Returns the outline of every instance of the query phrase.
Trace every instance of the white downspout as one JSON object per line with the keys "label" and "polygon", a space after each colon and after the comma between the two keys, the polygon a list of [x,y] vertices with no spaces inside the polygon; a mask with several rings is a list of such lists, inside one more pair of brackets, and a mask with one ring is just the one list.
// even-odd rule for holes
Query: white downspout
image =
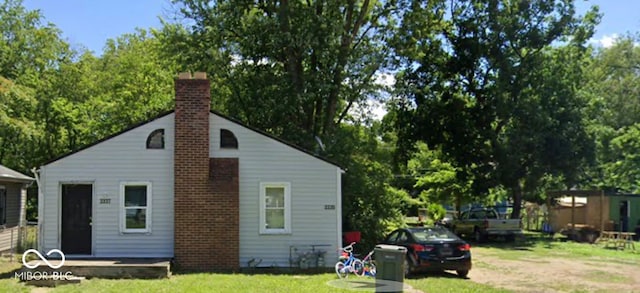
{"label": "white downspout", "polygon": [[336,192],[336,200],[337,228],[337,245],[338,245],[337,249],[343,248],[342,237],[342,185],[341,187],[342,179],[342,174],[346,172],[340,168],[337,168],[337,172],[336,183],[337,187]]}
{"label": "white downspout", "polygon": [[31,171],[34,175],[38,188],[38,224],[37,247],[38,251],[43,251],[43,237],[44,215],[44,195],[43,191],[44,187],[40,179],[39,173],[42,170],[40,169],[33,168]]}

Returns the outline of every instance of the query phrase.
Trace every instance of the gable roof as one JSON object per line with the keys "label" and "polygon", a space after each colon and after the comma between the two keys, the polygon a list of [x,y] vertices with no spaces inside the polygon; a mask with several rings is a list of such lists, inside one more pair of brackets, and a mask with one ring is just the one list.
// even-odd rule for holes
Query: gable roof
{"label": "gable roof", "polygon": [[[210,113],[216,115],[233,123],[274,140],[307,154],[320,160],[328,163],[341,169],[343,169],[340,165],[328,159],[313,153],[296,145],[253,127],[245,124],[236,119],[232,118],[214,110],[210,110]],[[86,149],[136,128],[174,113],[176,110],[170,110],[145,121],[133,125],[121,131],[108,136],[104,138],[82,147],[45,162],[42,166],[47,165]]]}
{"label": "gable roof", "polygon": [[2,165],[0,165],[0,182],[5,181],[5,182],[9,181],[14,182],[21,182],[28,183],[34,180],[34,178],[25,175]]}

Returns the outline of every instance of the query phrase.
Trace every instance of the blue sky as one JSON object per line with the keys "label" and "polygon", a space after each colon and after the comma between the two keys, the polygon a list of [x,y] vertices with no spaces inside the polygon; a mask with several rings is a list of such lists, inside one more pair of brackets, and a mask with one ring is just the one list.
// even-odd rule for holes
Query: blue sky
{"label": "blue sky", "polygon": [[[29,9],[40,9],[46,20],[53,23],[62,30],[64,37],[75,47],[83,46],[97,54],[101,54],[103,46],[108,38],[115,38],[125,33],[133,32],[136,27],[143,28],[160,27],[159,15],[165,18],[171,15],[172,7],[168,0],[24,0],[24,5]],[[605,46],[609,46],[615,37],[631,32],[633,33],[640,32],[640,0],[576,0],[576,5],[580,14],[593,4],[600,6],[600,10],[604,15],[592,42]]]}

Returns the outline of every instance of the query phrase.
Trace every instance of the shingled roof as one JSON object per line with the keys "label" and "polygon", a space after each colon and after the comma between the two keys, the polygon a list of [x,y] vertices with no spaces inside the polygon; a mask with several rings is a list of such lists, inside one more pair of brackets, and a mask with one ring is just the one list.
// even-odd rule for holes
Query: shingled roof
{"label": "shingled roof", "polygon": [[30,177],[18,172],[6,167],[2,165],[0,165],[0,182],[4,181],[7,182],[7,181],[14,182],[22,182],[26,183],[30,182],[34,180],[34,178]]}

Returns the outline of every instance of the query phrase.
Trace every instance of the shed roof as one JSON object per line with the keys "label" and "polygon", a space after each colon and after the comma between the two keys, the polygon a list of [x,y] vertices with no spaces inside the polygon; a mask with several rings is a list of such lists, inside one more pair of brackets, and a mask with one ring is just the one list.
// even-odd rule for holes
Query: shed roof
{"label": "shed roof", "polygon": [[25,175],[9,168],[2,165],[0,165],[0,182],[22,182],[26,183],[30,182],[34,180],[34,178]]}

